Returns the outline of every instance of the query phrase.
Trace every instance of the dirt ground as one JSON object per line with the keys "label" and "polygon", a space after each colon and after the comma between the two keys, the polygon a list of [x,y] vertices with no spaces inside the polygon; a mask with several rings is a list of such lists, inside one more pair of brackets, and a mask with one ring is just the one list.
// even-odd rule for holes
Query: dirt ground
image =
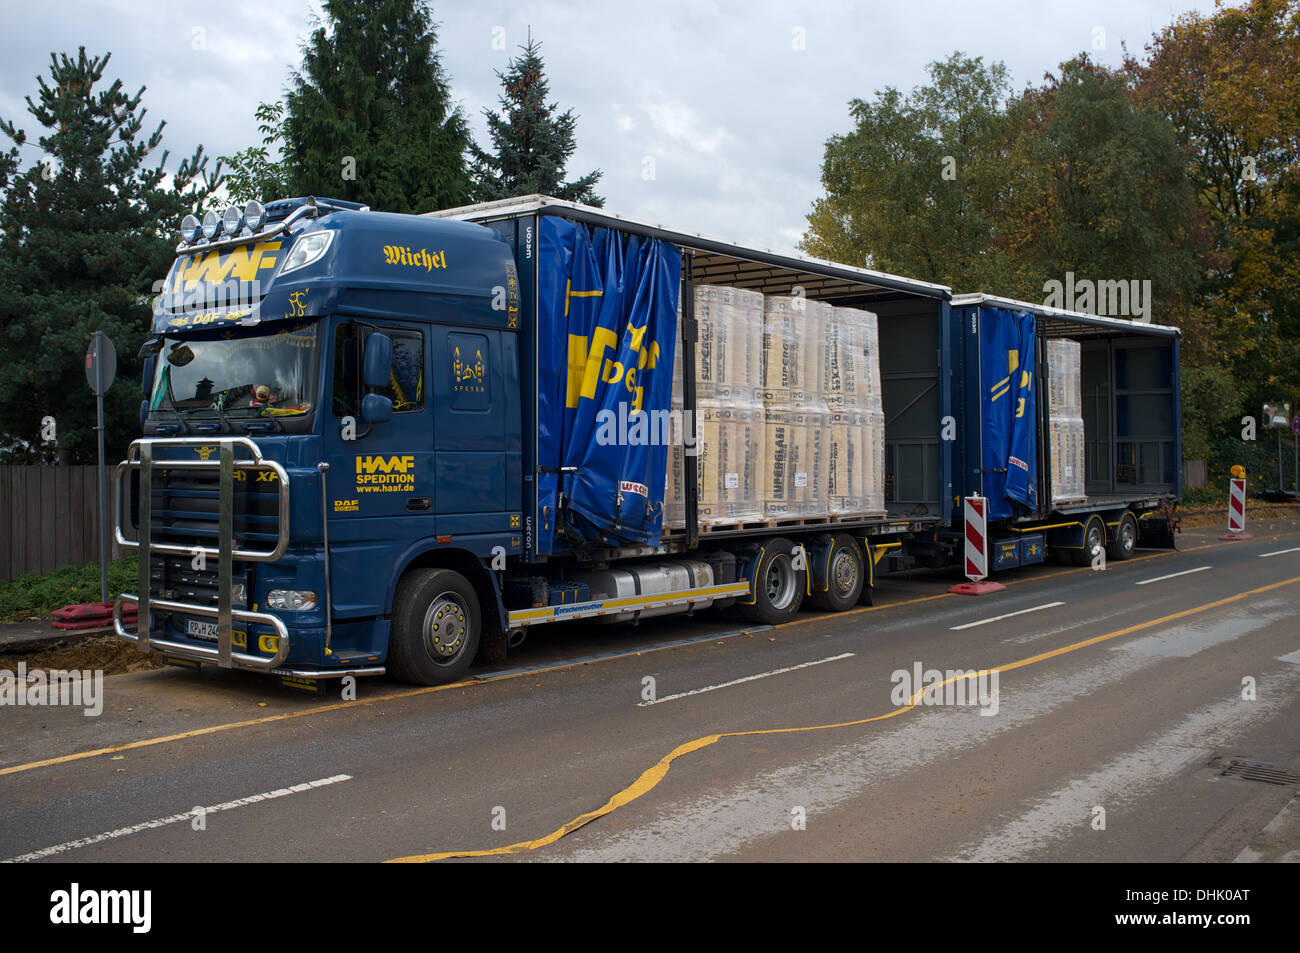
{"label": "dirt ground", "polygon": [[140,652],[132,645],[113,636],[100,636],[29,654],[0,655],[0,669],[14,671],[19,662],[25,662],[28,672],[38,669],[73,670],[102,670],[105,675],[114,675],[160,668],[165,664],[152,659]]}
{"label": "dirt ground", "polygon": [[[1281,525],[1300,523],[1300,503],[1280,504],[1251,504],[1248,500],[1246,515],[1248,532],[1258,528],[1268,528],[1270,523]],[[1184,529],[1220,525],[1227,526],[1227,510],[1226,503],[1194,507],[1180,507],[1178,513],[1182,515],[1182,525]]]}

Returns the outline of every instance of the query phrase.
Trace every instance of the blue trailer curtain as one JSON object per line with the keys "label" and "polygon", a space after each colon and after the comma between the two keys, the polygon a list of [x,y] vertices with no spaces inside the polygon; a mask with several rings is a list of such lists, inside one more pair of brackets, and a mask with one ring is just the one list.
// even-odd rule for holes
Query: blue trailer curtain
{"label": "blue trailer curtain", "polygon": [[539,227],[539,417],[538,421],[539,507],[549,507],[539,529],[539,552],[550,552],[586,542],[657,545],[662,525],[667,448],[667,420],[670,407],[681,263],[680,251],[666,243],[544,216]]}
{"label": "blue trailer curtain", "polygon": [[980,340],[982,401],[982,461],[984,494],[989,500],[989,519],[1002,519],[1037,511],[1037,428],[1035,362],[1036,320],[1034,314],[984,307],[980,313]]}

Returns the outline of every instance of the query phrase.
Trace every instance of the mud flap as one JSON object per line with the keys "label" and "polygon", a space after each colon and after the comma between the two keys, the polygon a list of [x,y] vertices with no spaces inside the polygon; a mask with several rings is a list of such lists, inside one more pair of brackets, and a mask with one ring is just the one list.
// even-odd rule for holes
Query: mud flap
{"label": "mud flap", "polygon": [[1145,548],[1170,549],[1177,549],[1176,535],[1181,533],[1181,516],[1176,511],[1176,505],[1162,507],[1139,518],[1139,536],[1138,545]]}

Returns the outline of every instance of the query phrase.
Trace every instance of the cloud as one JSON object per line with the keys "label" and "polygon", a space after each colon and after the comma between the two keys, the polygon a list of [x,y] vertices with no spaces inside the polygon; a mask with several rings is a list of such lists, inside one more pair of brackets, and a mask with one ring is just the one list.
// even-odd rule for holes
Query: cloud
{"label": "cloud", "polygon": [[[568,167],[572,178],[599,167],[605,174],[598,187],[612,211],[717,236],[787,250],[794,247],[819,188],[824,140],[849,129],[847,102],[890,85],[906,90],[925,80],[925,65],[958,50],[1007,63],[1017,87],[1033,81],[1085,48],[1105,63],[1118,64],[1122,40],[1135,52],[1184,8],[1212,12],[1213,0],[1103,0],[1089,5],[1023,0],[994,4],[915,2],[904,4],[661,1],[654,5],[492,0],[471,4],[434,3],[443,67],[480,143],[487,139],[481,110],[497,105],[498,77],[529,33],[541,41],[554,101],[578,114],[578,149]],[[222,4],[75,0],[60,4],[9,4],[0,45],[0,115],[37,134],[23,101],[47,71],[49,51],[114,53],[107,72],[132,91],[145,84],[149,121],[167,120],[164,142],[173,166],[201,142],[209,155],[230,154],[260,140],[253,114],[258,103],[281,97],[321,5],[307,0],[228,0]],[[655,179],[643,178],[645,156],[655,158]]]}

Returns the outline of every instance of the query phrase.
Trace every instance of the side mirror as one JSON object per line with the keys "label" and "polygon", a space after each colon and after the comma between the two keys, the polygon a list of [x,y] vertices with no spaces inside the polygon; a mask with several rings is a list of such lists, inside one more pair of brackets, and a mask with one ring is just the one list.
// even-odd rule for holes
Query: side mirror
{"label": "side mirror", "polygon": [[362,401],[361,412],[362,420],[369,424],[382,423],[389,421],[393,413],[393,407],[391,399],[383,395],[373,393],[365,396]]}
{"label": "side mirror", "polygon": [[364,357],[364,384],[367,389],[381,389],[389,386],[392,369],[393,348],[391,339],[384,334],[375,332],[369,335],[366,341]]}
{"label": "side mirror", "polygon": [[149,355],[144,358],[141,385],[141,392],[147,400],[151,395],[155,376],[157,359],[155,355]]}

